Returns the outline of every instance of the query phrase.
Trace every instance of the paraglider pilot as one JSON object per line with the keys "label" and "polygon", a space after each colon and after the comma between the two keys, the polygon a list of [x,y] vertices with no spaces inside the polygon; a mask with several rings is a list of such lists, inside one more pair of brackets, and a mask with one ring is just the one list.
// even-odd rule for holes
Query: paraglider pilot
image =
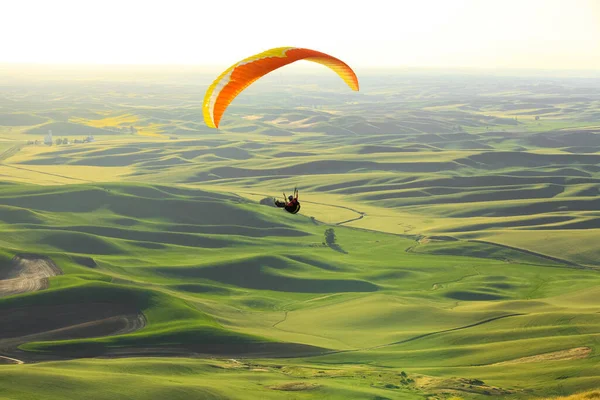
{"label": "paraglider pilot", "polygon": [[285,193],[283,193],[284,201],[275,200],[275,204],[277,207],[284,208],[288,212],[292,214],[298,213],[300,209],[300,204],[298,200],[298,191],[295,187],[294,191],[294,195],[290,195],[287,199]]}

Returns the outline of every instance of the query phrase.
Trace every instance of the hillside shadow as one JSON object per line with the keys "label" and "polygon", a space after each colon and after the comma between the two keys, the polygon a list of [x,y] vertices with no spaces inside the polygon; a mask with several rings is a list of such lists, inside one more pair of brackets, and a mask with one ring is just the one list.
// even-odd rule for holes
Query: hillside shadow
{"label": "hillside shadow", "polygon": [[366,281],[351,279],[315,279],[294,277],[279,274],[273,270],[286,268],[285,261],[268,257],[259,257],[251,259],[238,261],[216,266],[204,267],[166,267],[150,268],[153,272],[174,278],[187,279],[206,279],[243,288],[261,290],[270,290],[282,292],[309,293],[369,292],[374,292],[379,290],[378,286]]}

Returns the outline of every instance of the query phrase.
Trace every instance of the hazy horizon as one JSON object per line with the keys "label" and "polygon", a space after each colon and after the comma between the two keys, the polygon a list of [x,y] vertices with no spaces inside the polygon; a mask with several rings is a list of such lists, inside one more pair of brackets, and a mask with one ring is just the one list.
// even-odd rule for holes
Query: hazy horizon
{"label": "hazy horizon", "polygon": [[308,0],[300,7],[270,0],[250,4],[242,1],[197,3],[188,1],[171,1],[165,7],[135,0],[123,2],[82,3],[71,0],[58,0],[51,3],[31,0],[5,5],[5,14],[10,17],[0,25],[0,35],[8,39],[0,56],[0,64],[146,65],[206,66],[215,70],[229,65],[240,59],[272,47],[285,46],[307,47],[329,53],[360,69],[419,68],[452,69],[591,70],[600,69],[600,2],[592,0],[539,0],[521,1],[432,0],[416,3],[408,1],[371,1],[365,6],[338,1],[322,2]]}

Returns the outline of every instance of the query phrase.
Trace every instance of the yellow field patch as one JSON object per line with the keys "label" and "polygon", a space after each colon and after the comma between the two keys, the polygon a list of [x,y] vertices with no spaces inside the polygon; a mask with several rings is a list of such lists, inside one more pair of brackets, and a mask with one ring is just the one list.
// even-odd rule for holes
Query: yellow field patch
{"label": "yellow field patch", "polygon": [[100,119],[71,118],[69,122],[90,126],[98,128],[113,127],[118,127],[124,125],[132,125],[136,124],[140,120],[137,116],[130,114],[122,114],[124,115],[112,116]]}
{"label": "yellow field patch", "polygon": [[4,161],[10,163],[18,163],[29,160],[34,159],[41,155],[52,152],[57,150],[57,147],[53,146],[41,145],[29,145],[27,146],[22,146],[19,151],[12,155]]}
{"label": "yellow field patch", "polygon": [[138,135],[143,136],[150,137],[163,138],[167,137],[164,135],[159,133],[148,131],[142,131],[144,132],[138,131]]}
{"label": "yellow field patch", "polygon": [[555,397],[543,399],[544,400],[596,400],[600,399],[600,390],[596,390],[592,391],[575,394],[568,396]]}
{"label": "yellow field patch", "polygon": [[491,365],[499,365],[516,364],[536,362],[547,361],[553,361],[572,360],[585,358],[591,353],[592,349],[588,347],[580,347],[559,351],[541,354],[533,356],[524,357],[516,359],[493,364]]}
{"label": "yellow field patch", "polygon": [[564,259],[585,265],[594,265],[600,257],[600,248],[598,245],[598,238],[600,234],[600,229],[582,229],[578,230],[572,229],[570,230],[554,230],[534,231],[516,230],[512,231],[504,230],[485,231],[473,238],[490,241],[496,243],[529,250],[545,255]]}
{"label": "yellow field patch", "polygon": [[0,165],[0,179],[10,181],[28,183],[32,183],[42,185],[73,184],[77,183],[119,181],[123,175],[133,172],[129,167],[108,167],[86,166],[45,166],[29,165],[25,166],[17,165]]}
{"label": "yellow field patch", "polygon": [[146,125],[141,124],[138,116],[131,114],[122,114],[124,115],[110,116],[100,119],[72,118],[71,117],[70,122],[81,124],[98,128],[109,128],[133,126],[137,131],[138,135],[149,137],[166,137],[161,134],[163,125],[154,123]]}
{"label": "yellow field patch", "polygon": [[167,136],[162,134],[162,129],[164,125],[155,123],[153,123],[146,126],[138,127],[136,127],[137,131],[138,131],[137,134],[142,136],[155,137],[166,138]]}

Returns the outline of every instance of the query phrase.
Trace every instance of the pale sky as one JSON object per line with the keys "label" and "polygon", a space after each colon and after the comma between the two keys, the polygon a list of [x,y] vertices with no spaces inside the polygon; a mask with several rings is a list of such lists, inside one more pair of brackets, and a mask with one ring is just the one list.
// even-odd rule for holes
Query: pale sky
{"label": "pale sky", "polygon": [[277,0],[166,0],[162,1],[114,0],[93,1],[81,0],[0,0],[0,63],[155,64],[188,64],[226,67],[241,59],[272,47],[287,46],[307,47],[334,55],[354,67],[450,67],[580,69],[600,69],[600,0]]}

